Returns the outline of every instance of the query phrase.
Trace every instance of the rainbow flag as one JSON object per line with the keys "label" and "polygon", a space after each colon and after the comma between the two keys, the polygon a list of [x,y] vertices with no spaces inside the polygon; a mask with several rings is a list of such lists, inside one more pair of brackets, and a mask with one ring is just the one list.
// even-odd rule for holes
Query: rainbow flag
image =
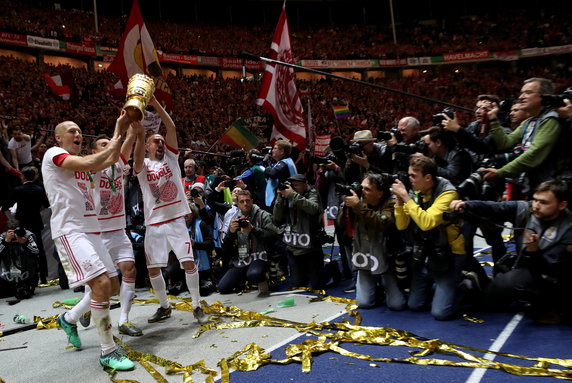
{"label": "rainbow flag", "polygon": [[238,119],[225,133],[221,138],[220,141],[228,145],[245,150],[249,150],[258,147],[259,139],[247,129],[246,129]]}
{"label": "rainbow flag", "polygon": [[350,111],[348,106],[332,106],[334,113],[335,119],[345,119],[349,117]]}

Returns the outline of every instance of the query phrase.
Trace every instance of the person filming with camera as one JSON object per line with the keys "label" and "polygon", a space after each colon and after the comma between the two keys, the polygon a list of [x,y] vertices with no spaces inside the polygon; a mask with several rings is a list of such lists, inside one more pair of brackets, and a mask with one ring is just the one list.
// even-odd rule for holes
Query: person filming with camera
{"label": "person filming with camera", "polygon": [[353,222],[352,265],[357,270],[356,299],[359,308],[371,308],[380,300],[377,294],[378,289],[382,284],[385,289],[386,304],[390,310],[403,310],[406,306],[406,298],[404,293],[400,288],[391,263],[390,252],[399,235],[395,226],[394,209],[395,199],[391,198],[389,187],[393,179],[385,175],[367,172],[361,183],[361,196],[352,189],[345,193],[343,209],[338,217],[338,221],[341,226],[346,223],[348,214],[354,217],[349,222]]}
{"label": "person filming with camera", "polygon": [[391,191],[396,195],[397,201],[395,205],[395,219],[398,230],[409,230],[412,253],[412,275],[408,307],[414,311],[423,311],[430,303],[432,316],[438,320],[448,320],[453,318],[457,311],[458,293],[457,289],[462,279],[462,270],[465,259],[464,239],[459,226],[443,221],[443,213],[449,210],[450,202],[460,198],[454,186],[447,180],[437,176],[437,167],[434,161],[425,156],[411,158],[408,171],[412,191],[408,191],[404,184],[398,179],[391,187]]}
{"label": "person filming with camera", "polygon": [[554,91],[553,81],[543,78],[530,78],[524,81],[518,101],[521,110],[528,113],[531,117],[527,119],[511,133],[507,135],[501,127],[497,117],[499,109],[495,103],[487,114],[491,127],[490,134],[497,149],[502,150],[509,150],[520,144],[522,153],[500,168],[485,168],[485,180],[490,181],[502,177],[521,177],[522,193],[529,196],[536,186],[542,182],[558,175],[564,156],[569,153],[560,149],[558,143],[562,130],[558,113],[546,101]]}
{"label": "person filming with camera", "polygon": [[267,296],[269,292],[267,276],[268,266],[268,256],[267,251],[268,245],[276,236],[271,214],[254,204],[251,192],[247,190],[236,190],[236,203],[238,207],[237,213],[230,223],[228,231],[224,237],[222,250],[225,263],[229,263],[229,268],[220,280],[217,286],[218,290],[221,294],[230,294],[247,282],[258,285],[259,296]]}
{"label": "person filming with camera", "polygon": [[32,233],[19,225],[18,220],[10,220],[7,224],[7,231],[0,235],[0,278],[4,280],[10,287],[6,287],[9,291],[14,290],[14,294],[17,299],[30,298],[33,294],[38,281],[36,262],[39,251]]}
{"label": "person filming with camera", "polygon": [[321,221],[322,208],[319,194],[315,189],[309,186],[305,176],[301,174],[296,174],[288,178],[288,183],[278,184],[277,197],[273,212],[275,223],[279,226],[284,224],[283,242],[287,245],[288,259],[293,286],[304,287],[309,283],[312,289],[322,289],[324,282],[324,267],[321,235],[323,236],[323,225]]}

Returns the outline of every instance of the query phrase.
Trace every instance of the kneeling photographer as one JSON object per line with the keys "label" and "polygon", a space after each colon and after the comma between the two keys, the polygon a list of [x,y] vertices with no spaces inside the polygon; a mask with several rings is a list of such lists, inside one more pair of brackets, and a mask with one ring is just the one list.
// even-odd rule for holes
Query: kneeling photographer
{"label": "kneeling photographer", "polygon": [[568,208],[570,193],[564,181],[551,180],[541,183],[535,190],[532,201],[504,201],[500,202],[482,201],[452,201],[451,209],[468,214],[477,214],[483,217],[499,217],[504,221],[513,222],[515,241],[517,247],[516,254],[507,255],[496,264],[496,274],[489,286],[485,289],[483,298],[484,309],[506,310],[512,303],[528,303],[528,312],[534,316],[536,320],[542,323],[557,323],[563,320],[572,318],[572,310],[568,302],[572,289],[570,274],[572,270],[572,214]]}
{"label": "kneeling photographer", "polygon": [[229,268],[220,280],[217,286],[218,290],[221,294],[230,294],[248,280],[252,284],[257,284],[261,297],[269,294],[267,277],[268,263],[267,247],[269,243],[276,238],[276,229],[272,221],[272,215],[253,203],[252,194],[247,190],[236,190],[237,204],[239,211],[237,216],[231,220],[228,231],[224,238],[222,252],[225,263],[229,263]]}
{"label": "kneeling photographer", "polygon": [[393,181],[393,177],[386,174],[379,174],[368,172],[362,181],[358,193],[361,189],[361,199],[354,189],[357,187],[346,188],[343,209],[338,217],[338,225],[345,225],[348,215],[354,216],[351,221],[354,225],[352,264],[358,271],[356,287],[356,298],[359,308],[369,308],[374,306],[378,300],[377,291],[382,284],[385,289],[386,304],[390,310],[403,310],[406,306],[406,300],[404,292],[399,288],[397,279],[391,265],[390,253],[397,241],[399,234],[396,230],[394,216],[394,208],[395,200],[391,198],[389,187]]}
{"label": "kneeling photographer", "polygon": [[321,215],[323,210],[318,192],[313,188],[309,187],[305,176],[301,174],[296,174],[288,178],[288,183],[283,183],[278,185],[276,202],[273,210],[275,223],[279,226],[284,225],[283,240],[287,247],[292,286],[305,287],[309,282],[312,289],[322,289],[324,284],[324,257],[322,246],[325,240]]}
{"label": "kneeling photographer", "polygon": [[398,179],[391,187],[391,191],[396,195],[395,218],[397,228],[401,231],[408,230],[411,240],[413,266],[410,293],[408,301],[409,308],[414,311],[424,310],[430,305],[432,314],[436,320],[451,320],[457,312],[458,298],[458,287],[462,278],[462,270],[465,260],[464,240],[459,225],[443,221],[443,213],[449,210],[450,203],[460,197],[454,187],[448,180],[437,176],[437,166],[431,158],[421,156],[411,158],[408,172],[412,191],[408,191],[404,184]]}

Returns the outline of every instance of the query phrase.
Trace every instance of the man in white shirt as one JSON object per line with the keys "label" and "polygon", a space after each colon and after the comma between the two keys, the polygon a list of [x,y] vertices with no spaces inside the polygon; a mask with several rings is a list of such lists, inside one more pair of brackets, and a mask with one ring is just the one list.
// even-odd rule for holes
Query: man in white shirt
{"label": "man in white shirt", "polygon": [[[193,313],[199,323],[207,323],[207,318],[199,304],[199,278],[198,269],[194,261],[191,241],[184,218],[190,211],[181,179],[181,173],[178,161],[178,144],[175,124],[171,118],[154,96],[148,104],[153,106],[160,116],[162,121],[165,125],[167,132],[165,137],[159,134],[153,134],[145,141],[144,132],[138,132],[134,155],[134,170],[138,178],[143,196],[146,231],[144,246],[150,281],[159,301],[160,306],[154,315],[149,318],[148,322],[153,323],[170,317],[172,311],[167,297],[165,281],[160,268],[168,266],[168,254],[172,249],[185,272],[185,280],[192,299]],[[149,156],[145,159],[145,150]]]}
{"label": "man in white shirt", "polygon": [[[110,256],[101,238],[94,197],[95,184],[91,171],[100,171],[118,162],[122,138],[130,123],[128,115],[123,111],[117,120],[113,137],[105,149],[101,152],[83,157],[79,156],[83,139],[80,127],[72,121],[64,121],[55,127],[55,139],[59,146],[50,148],[45,154],[42,169],[46,191],[52,211],[51,221],[52,237],[71,288],[86,284],[91,288],[90,309],[100,337],[101,348],[100,365],[118,370],[129,370],[134,368],[134,363],[119,350],[113,339],[112,328],[109,313],[109,297],[119,289],[117,274]],[[77,348],[81,348],[81,342],[77,333],[77,327],[65,313],[58,317],[57,322],[66,333],[69,341]]]}

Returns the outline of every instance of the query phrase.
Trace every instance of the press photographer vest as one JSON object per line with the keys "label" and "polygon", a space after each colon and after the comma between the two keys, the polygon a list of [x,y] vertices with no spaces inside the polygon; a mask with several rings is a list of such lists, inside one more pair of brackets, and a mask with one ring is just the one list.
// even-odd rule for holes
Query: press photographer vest
{"label": "press photographer vest", "polygon": [[[441,224],[430,230],[426,231],[422,231],[412,219],[408,228],[411,234],[412,246],[414,253],[418,249],[422,252],[424,264],[432,271],[445,271],[450,269],[452,265],[453,257],[447,234],[447,224]],[[427,202],[423,202],[423,197],[411,191],[410,194],[411,198],[425,211],[432,205],[438,196],[447,191],[455,191],[456,189],[451,182],[446,179],[440,177],[436,177],[436,183],[432,190],[431,198]]]}
{"label": "press photographer vest", "polygon": [[[563,143],[557,142],[553,149],[540,166],[529,170],[521,175],[521,177],[526,186],[532,189],[539,184],[544,181],[554,178],[555,174],[559,170],[558,155],[562,151],[558,149]],[[558,114],[552,109],[544,109],[538,117],[531,117],[523,122],[522,134],[520,144],[524,152],[530,147],[539,128],[547,119],[554,119],[558,120]],[[565,145],[569,145],[568,141]]]}

